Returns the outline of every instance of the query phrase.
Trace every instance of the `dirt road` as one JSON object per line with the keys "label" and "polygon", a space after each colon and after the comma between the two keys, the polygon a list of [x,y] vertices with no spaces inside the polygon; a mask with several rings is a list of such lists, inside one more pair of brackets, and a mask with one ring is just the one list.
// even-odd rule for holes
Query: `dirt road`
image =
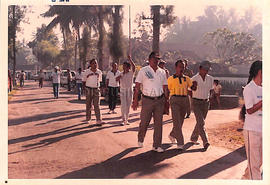
{"label": "dirt road", "polygon": [[[61,87],[59,99],[53,99],[52,88],[49,82],[46,82],[44,88],[40,89],[37,82],[28,81],[23,89],[19,90],[11,99],[8,106],[9,115],[8,132],[8,174],[10,179],[25,178],[164,178],[199,179],[240,179],[246,166],[246,160],[245,156],[238,154],[244,151],[244,146],[233,151],[222,147],[218,147],[213,143],[206,152],[201,151],[202,145],[192,146],[188,143],[190,135],[195,123],[194,115],[192,114],[190,119],[186,119],[183,128],[186,151],[180,152],[174,149],[176,146],[169,143],[168,135],[172,127],[172,123],[171,116],[164,116],[163,137],[163,147],[167,150],[163,153],[156,153],[151,150],[152,146],[153,128],[150,126],[147,133],[143,148],[137,148],[137,134],[139,122],[139,111],[131,111],[130,125],[126,126],[120,126],[121,119],[119,105],[116,110],[118,114],[108,115],[108,106],[102,103],[101,108],[103,119],[106,123],[101,127],[90,125],[85,122],[85,111],[84,96],[82,101],[78,101],[76,95]],[[221,124],[237,120],[238,116],[238,109],[231,110],[216,110],[210,111],[208,115],[206,128],[214,128]]]}

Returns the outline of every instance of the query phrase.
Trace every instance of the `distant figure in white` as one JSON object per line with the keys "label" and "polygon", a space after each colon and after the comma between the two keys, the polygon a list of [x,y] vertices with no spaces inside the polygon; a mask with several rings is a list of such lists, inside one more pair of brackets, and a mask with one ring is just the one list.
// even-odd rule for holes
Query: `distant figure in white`
{"label": "distant figure in white", "polygon": [[133,94],[133,81],[135,69],[136,68],[135,65],[130,56],[128,56],[128,58],[129,62],[124,62],[123,65],[123,72],[121,72],[119,76],[116,79],[116,81],[120,81],[120,92],[121,106],[121,110],[123,122],[122,121],[121,125],[128,125],[129,123],[128,121],[130,108],[131,106]]}

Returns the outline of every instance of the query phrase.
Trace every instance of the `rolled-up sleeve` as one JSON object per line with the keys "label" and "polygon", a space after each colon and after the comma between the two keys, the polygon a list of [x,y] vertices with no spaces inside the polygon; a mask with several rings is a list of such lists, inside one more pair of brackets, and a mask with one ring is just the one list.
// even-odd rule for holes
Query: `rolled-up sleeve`
{"label": "rolled-up sleeve", "polygon": [[136,78],[135,82],[142,83],[143,81],[143,72],[141,69],[138,73],[138,74]]}

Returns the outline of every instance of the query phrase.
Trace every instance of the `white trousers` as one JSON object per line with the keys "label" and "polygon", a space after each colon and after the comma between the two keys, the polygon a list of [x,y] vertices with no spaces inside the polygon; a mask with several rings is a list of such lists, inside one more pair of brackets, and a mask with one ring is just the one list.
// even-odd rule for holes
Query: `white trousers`
{"label": "white trousers", "polygon": [[246,152],[248,163],[245,173],[242,178],[243,179],[260,180],[262,179],[261,175],[262,159],[262,133],[260,132],[251,131],[247,130],[244,130],[243,132],[245,143]]}
{"label": "white trousers", "polygon": [[129,116],[130,107],[132,102],[133,93],[133,89],[132,87],[130,88],[125,88],[127,89],[120,88],[120,95],[121,105],[121,109],[122,117],[123,121],[127,121]]}

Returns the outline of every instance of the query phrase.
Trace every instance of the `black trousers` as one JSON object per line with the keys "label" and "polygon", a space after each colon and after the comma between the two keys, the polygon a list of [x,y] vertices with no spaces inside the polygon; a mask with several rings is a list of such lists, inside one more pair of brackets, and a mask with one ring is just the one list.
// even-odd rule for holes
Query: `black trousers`
{"label": "black trousers", "polygon": [[108,91],[109,95],[108,93],[109,97],[109,108],[110,110],[114,110],[116,106],[118,93],[118,87],[109,87],[109,93]]}

